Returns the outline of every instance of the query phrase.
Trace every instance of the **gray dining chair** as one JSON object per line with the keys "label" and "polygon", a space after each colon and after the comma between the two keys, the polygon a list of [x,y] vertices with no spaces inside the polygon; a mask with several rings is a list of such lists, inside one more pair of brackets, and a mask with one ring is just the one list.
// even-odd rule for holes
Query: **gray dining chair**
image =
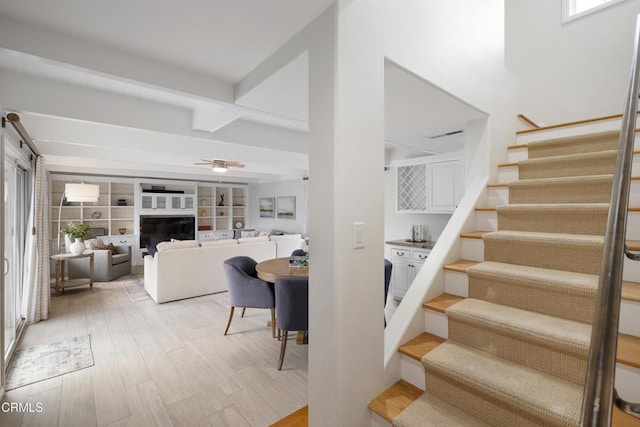
{"label": "gray dining chair", "polygon": [[280,278],[275,281],[276,316],[278,327],[282,334],[280,355],[278,365],[278,370],[282,369],[287,342],[288,335],[288,331],[304,331],[308,330],[308,277],[294,277],[290,278]]}
{"label": "gray dining chair", "polygon": [[291,256],[305,256],[308,254],[302,249],[297,249],[292,252]]}
{"label": "gray dining chair", "polygon": [[242,317],[246,308],[262,308],[271,310],[271,317],[272,335],[275,339],[275,330],[276,326],[275,315],[275,300],[273,284],[263,281],[257,277],[256,267],[257,263],[254,259],[246,256],[237,256],[224,261],[223,265],[228,285],[230,301],[230,312],[224,335],[227,335],[233,316],[235,307],[239,307],[243,308]]}
{"label": "gray dining chair", "polygon": [[[392,270],[393,265],[392,264],[388,259],[384,259],[384,302],[383,309],[386,305],[389,288]],[[387,322],[386,321],[386,315],[384,315],[384,326],[386,327]]]}

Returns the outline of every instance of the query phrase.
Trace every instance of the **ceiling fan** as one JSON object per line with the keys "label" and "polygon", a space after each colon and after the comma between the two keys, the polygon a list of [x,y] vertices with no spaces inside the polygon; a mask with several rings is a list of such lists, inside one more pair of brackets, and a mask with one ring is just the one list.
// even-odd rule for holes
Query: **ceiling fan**
{"label": "ceiling fan", "polygon": [[218,159],[210,160],[202,159],[201,158],[202,162],[194,163],[194,165],[211,165],[214,172],[225,173],[229,167],[236,168],[243,168],[246,166],[237,161],[222,160]]}

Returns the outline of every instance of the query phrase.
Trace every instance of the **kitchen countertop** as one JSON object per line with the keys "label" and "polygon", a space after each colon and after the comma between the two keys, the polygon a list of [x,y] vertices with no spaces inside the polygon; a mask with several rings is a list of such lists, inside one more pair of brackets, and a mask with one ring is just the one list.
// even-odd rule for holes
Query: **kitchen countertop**
{"label": "kitchen countertop", "polygon": [[405,240],[391,240],[384,243],[391,245],[399,246],[408,247],[419,249],[432,249],[436,242],[434,241],[417,242],[413,242]]}

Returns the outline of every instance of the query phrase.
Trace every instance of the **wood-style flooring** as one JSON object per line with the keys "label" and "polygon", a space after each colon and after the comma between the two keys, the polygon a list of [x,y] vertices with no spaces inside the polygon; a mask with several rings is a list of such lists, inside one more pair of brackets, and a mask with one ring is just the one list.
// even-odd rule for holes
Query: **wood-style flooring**
{"label": "wood-style flooring", "polygon": [[[268,310],[247,309],[245,317],[241,319],[237,310],[228,336],[222,336],[228,314],[228,293],[223,293],[158,305],[152,301],[132,302],[119,281],[96,283],[93,289],[79,288],[66,290],[61,296],[51,298],[50,320],[28,326],[18,348],[59,341],[68,337],[90,334],[95,366],[9,391],[5,394],[3,402],[31,403],[34,412],[0,412],[1,426],[204,426],[267,426],[307,404],[307,345],[296,345],[294,339],[289,343],[282,371],[277,370],[280,343],[271,337],[271,330],[267,325],[270,315]],[[35,411],[37,402],[42,405],[42,412]]]}

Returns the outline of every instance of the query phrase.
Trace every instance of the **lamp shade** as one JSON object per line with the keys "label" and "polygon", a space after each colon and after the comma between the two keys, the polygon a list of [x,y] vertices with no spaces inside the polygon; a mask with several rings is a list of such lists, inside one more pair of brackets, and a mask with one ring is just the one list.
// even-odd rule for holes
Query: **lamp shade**
{"label": "lamp shade", "polygon": [[98,201],[100,191],[99,190],[99,185],[80,183],[82,184],[70,183],[65,183],[65,196],[68,202],[92,202],[94,203]]}

